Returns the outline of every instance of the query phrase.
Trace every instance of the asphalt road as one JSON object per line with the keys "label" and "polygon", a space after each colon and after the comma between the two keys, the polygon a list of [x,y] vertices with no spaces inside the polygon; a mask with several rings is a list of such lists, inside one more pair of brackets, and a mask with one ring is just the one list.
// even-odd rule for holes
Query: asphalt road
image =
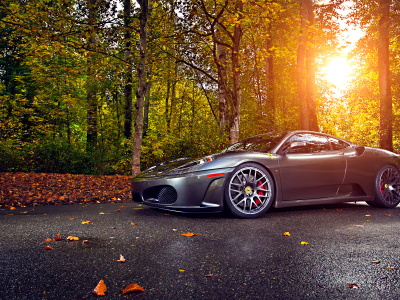
{"label": "asphalt road", "polygon": [[[104,204],[34,207],[0,210],[0,299],[233,299],[400,299],[400,248],[399,243],[400,221],[400,207],[393,209],[379,209],[360,204],[331,205],[285,209],[274,209],[259,219],[244,220],[218,214],[190,215],[164,212],[133,203],[123,204]],[[136,292],[120,296],[120,290],[135,282],[144,288],[145,292]],[[107,289],[106,296],[99,297],[91,293],[101,279],[105,282]],[[59,232],[62,240],[46,242],[46,238],[55,238]],[[66,241],[67,236],[78,236],[80,241]],[[117,262],[121,254],[127,259],[125,263]],[[182,236],[186,232],[196,233],[191,237]],[[348,283],[355,284],[360,288],[349,288]],[[83,244],[81,240],[89,240],[90,244]],[[44,250],[48,244],[54,250]],[[289,232],[291,236],[284,236],[283,232]],[[81,221],[93,221],[87,225]],[[309,245],[301,245],[302,240]]]}

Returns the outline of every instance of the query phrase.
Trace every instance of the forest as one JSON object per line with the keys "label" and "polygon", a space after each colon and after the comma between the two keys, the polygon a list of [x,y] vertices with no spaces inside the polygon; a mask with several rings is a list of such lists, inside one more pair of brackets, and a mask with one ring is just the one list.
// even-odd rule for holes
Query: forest
{"label": "forest", "polygon": [[[400,153],[400,2],[392,0],[103,0],[0,0],[0,172],[24,172],[107,175],[116,174],[136,176],[142,170],[162,161],[183,157],[199,157],[215,153],[244,138],[271,131],[302,129],[328,133],[362,145],[377,147]],[[327,76],[327,67],[340,60],[349,64],[349,76],[342,67],[332,75],[336,81]],[[362,34],[354,41],[343,38],[351,27]]]}

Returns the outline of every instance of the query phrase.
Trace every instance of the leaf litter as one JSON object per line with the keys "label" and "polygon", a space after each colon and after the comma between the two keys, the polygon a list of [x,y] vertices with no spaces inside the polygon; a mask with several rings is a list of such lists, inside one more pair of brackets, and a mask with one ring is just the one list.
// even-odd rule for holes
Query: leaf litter
{"label": "leaf litter", "polygon": [[114,175],[110,176],[81,175],[63,174],[37,173],[26,173],[20,172],[12,173],[2,172],[0,175],[0,194],[2,195],[0,204],[9,209],[14,210],[18,207],[22,207],[30,205],[37,206],[73,204],[108,203],[117,203],[132,202],[131,197],[130,184],[131,176]]}

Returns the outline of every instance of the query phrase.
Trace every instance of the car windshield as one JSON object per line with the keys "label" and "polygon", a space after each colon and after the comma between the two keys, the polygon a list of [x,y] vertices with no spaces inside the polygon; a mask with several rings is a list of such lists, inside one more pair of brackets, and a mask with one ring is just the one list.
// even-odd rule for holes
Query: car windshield
{"label": "car windshield", "polygon": [[245,139],[228,147],[224,152],[242,151],[246,151],[267,152],[268,151],[281,141],[283,137],[288,133],[286,132],[273,132],[264,134]]}

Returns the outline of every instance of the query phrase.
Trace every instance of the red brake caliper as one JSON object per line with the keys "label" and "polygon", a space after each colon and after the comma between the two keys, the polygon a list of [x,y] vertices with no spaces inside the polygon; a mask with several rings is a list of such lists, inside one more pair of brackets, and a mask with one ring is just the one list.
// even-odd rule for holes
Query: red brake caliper
{"label": "red brake caliper", "polygon": [[[259,188],[264,189],[264,186],[263,186],[261,181],[259,181],[258,186]],[[261,203],[259,199],[255,199],[256,204],[259,205]],[[260,192],[259,190],[258,195],[263,196],[263,192],[261,190]]]}

